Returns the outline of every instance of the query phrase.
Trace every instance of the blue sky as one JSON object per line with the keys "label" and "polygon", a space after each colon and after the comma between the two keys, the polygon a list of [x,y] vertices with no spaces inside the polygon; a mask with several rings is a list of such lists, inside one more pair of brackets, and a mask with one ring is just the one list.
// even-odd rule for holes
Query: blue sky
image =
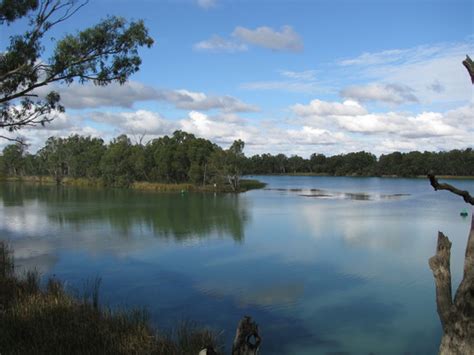
{"label": "blue sky", "polygon": [[[54,30],[54,38],[92,25],[108,15],[144,20],[156,42],[152,49],[142,49],[143,67],[126,85],[103,88],[76,85],[58,88],[68,111],[45,128],[23,130],[34,152],[49,135],[89,134],[109,139],[122,133],[135,137],[144,134],[147,140],[182,129],[211,140],[225,147],[238,138],[245,140],[247,154],[270,152],[308,156],[315,152],[331,155],[352,151],[367,150],[378,154],[399,150],[441,150],[472,147],[474,140],[472,86],[461,62],[467,53],[473,56],[473,1],[415,0],[410,1],[288,0],[157,0],[93,0],[71,19]],[[3,47],[10,35],[25,29],[21,23],[2,30],[0,37]],[[45,58],[52,46],[46,43]]]}

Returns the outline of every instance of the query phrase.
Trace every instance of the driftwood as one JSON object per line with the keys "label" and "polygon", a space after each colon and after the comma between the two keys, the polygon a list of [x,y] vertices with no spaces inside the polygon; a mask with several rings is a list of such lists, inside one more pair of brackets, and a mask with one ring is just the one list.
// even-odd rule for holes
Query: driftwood
{"label": "driftwood", "polygon": [[240,320],[236,333],[233,344],[232,351],[232,355],[257,355],[259,350],[260,345],[262,340],[258,329],[258,325],[252,321],[251,317],[246,316]]}

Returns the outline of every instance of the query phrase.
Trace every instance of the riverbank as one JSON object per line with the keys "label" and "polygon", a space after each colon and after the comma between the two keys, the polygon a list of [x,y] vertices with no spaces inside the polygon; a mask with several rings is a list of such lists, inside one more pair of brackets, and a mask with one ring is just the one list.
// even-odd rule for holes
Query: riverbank
{"label": "riverbank", "polygon": [[[196,185],[188,183],[175,184],[171,183],[163,183],[140,181],[142,182],[133,182],[128,188],[136,190],[146,191],[165,192],[215,192],[224,193],[245,192],[251,190],[264,188],[266,184],[254,179],[241,179],[239,191],[234,191],[229,184]],[[102,179],[72,178],[63,178],[60,184],[65,186],[82,187],[91,187],[102,188],[107,187],[104,183]],[[11,182],[16,182],[38,184],[53,185],[57,184],[56,180],[50,176],[26,176],[22,177],[3,177],[0,181]]]}
{"label": "riverbank", "polygon": [[38,272],[28,272],[21,278],[15,271],[13,252],[0,240],[0,352],[6,354],[52,354],[59,353],[70,354],[74,353],[101,354],[161,354],[165,355],[184,354],[198,354],[201,349],[211,346],[215,349],[223,350],[215,333],[207,329],[200,329],[185,323],[174,332],[160,332],[151,326],[146,313],[142,310],[124,310],[114,311],[100,306],[98,289],[100,282],[94,282],[90,290],[85,290],[83,298],[74,297],[67,293],[59,280],[52,278],[47,281],[45,287],[41,287]]}
{"label": "riverbank", "polygon": [[[426,175],[407,176],[391,175],[361,175],[353,174],[339,175],[335,175],[323,173],[282,173],[278,174],[274,173],[275,174],[248,174],[247,176],[253,177],[254,176],[310,176],[333,177],[355,177],[368,178],[372,177],[383,178],[404,178],[423,179],[427,179]],[[444,179],[467,180],[474,180],[474,176],[467,176],[445,175],[435,175],[439,179]]]}

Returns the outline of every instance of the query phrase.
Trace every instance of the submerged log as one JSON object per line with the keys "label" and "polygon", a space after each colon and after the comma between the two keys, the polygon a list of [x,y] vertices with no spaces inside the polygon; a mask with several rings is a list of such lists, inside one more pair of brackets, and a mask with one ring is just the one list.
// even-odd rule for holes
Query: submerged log
{"label": "submerged log", "polygon": [[245,315],[240,321],[236,333],[233,344],[232,351],[232,355],[257,355],[262,340],[258,329],[258,325],[252,321],[251,317]]}
{"label": "submerged log", "polygon": [[443,335],[439,349],[439,353],[443,355],[457,355],[474,354],[474,217],[472,215],[471,226],[466,249],[463,278],[455,294],[454,301],[452,297],[450,259],[450,253],[451,243],[448,238],[443,233],[439,232],[438,238],[436,255],[429,259],[429,264],[435,280],[437,309],[441,322],[443,330]]}

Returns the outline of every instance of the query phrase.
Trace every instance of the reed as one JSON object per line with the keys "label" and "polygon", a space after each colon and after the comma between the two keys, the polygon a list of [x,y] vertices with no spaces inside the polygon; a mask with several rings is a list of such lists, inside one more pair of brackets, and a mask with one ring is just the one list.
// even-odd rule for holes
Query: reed
{"label": "reed", "polygon": [[40,287],[40,279],[37,272],[29,272],[21,277],[15,273],[13,254],[6,244],[0,240],[0,354],[161,354],[165,355],[190,354],[198,354],[200,350],[210,345],[216,349],[223,350],[218,336],[211,330],[199,328],[188,321],[171,331],[159,331],[151,326],[146,311],[137,309],[127,310],[114,310],[99,305],[98,291],[101,280],[93,281],[91,294],[77,299],[66,292],[62,283],[54,277],[48,280],[45,287]]}

